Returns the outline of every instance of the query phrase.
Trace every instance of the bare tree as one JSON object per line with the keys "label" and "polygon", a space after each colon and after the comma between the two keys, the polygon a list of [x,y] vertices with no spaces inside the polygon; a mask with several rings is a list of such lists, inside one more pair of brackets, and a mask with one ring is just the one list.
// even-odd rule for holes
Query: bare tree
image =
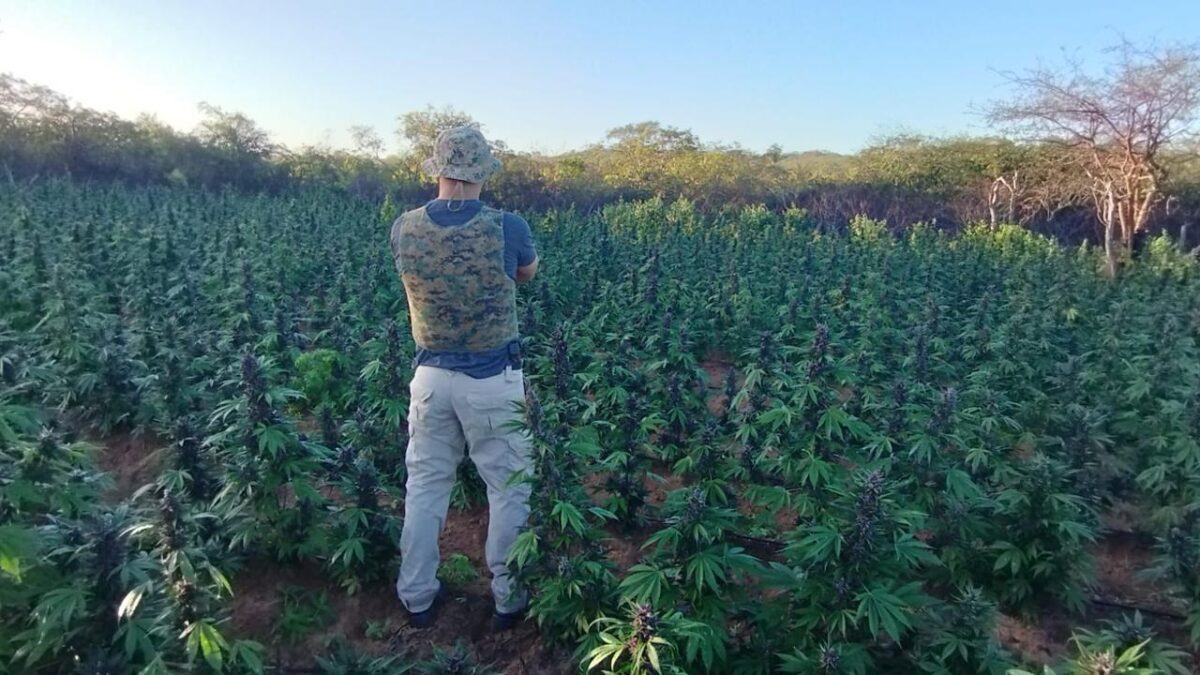
{"label": "bare tree", "polygon": [[1113,61],[1101,75],[1088,74],[1078,61],[1069,60],[1064,68],[1039,67],[1020,74],[1005,74],[1017,92],[1013,100],[994,103],[988,112],[988,119],[1031,140],[1049,142],[1062,148],[1061,159],[1085,177],[1092,204],[1103,231],[1108,274],[1115,276],[1137,233],[1145,229],[1155,208],[1163,202],[1163,186],[1168,171],[1160,159],[1165,148],[1195,134],[1195,122],[1200,111],[1200,50],[1193,46],[1140,49],[1125,40],[1109,51]]}
{"label": "bare tree", "polygon": [[0,130],[7,131],[21,121],[29,118],[33,118],[69,107],[69,103],[65,97],[44,86],[36,85],[3,72],[0,76]]}
{"label": "bare tree", "polygon": [[271,141],[268,133],[249,117],[239,112],[229,113],[218,107],[203,102],[198,105],[204,117],[195,131],[196,136],[209,145],[232,153],[260,157],[265,157],[278,149]]}
{"label": "bare tree", "polygon": [[381,156],[384,150],[384,141],[380,136],[372,127],[364,125],[354,125],[349,128],[355,151],[361,154],[377,159]]}
{"label": "bare tree", "polygon": [[0,164],[9,183],[13,182],[13,158],[17,155],[18,137],[18,128],[23,128],[28,135],[38,137],[45,142],[48,131],[49,121],[59,122],[70,117],[71,103],[62,95],[46,87],[33,84],[3,72],[0,76]]}

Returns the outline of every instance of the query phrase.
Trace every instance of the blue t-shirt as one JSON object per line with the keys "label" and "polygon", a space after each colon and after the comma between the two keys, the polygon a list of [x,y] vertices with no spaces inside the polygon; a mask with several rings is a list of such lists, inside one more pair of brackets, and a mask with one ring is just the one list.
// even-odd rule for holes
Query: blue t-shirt
{"label": "blue t-shirt", "polygon": [[[494,376],[501,373],[510,362],[508,345],[499,349],[483,352],[463,352],[439,351],[417,348],[413,367],[422,365],[461,372],[478,379]],[[506,273],[515,280],[517,268],[532,264],[537,257],[530,226],[522,217],[509,212],[504,212],[502,222],[505,245],[504,262]],[[436,225],[444,227],[460,226],[475,217],[484,208],[481,200],[454,201],[454,210],[450,210],[448,200],[436,199],[425,205],[426,213]]]}

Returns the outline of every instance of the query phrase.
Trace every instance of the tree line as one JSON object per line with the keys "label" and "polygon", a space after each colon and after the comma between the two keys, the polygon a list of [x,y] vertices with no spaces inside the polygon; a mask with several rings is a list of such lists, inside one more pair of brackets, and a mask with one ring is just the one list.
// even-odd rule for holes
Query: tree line
{"label": "tree line", "polygon": [[[702,142],[693,132],[651,121],[620,126],[584,149],[551,156],[513,151],[500,141],[496,147],[507,168],[489,186],[492,197],[515,209],[577,208],[589,211],[611,202],[649,198],[685,199],[707,212],[754,203],[777,209],[800,207],[824,227],[839,228],[858,215],[884,220],[897,230],[921,221],[952,229],[974,222],[1013,222],[1072,243],[1085,240],[1107,247],[1112,273],[1145,233],[1167,230],[1186,248],[1200,243],[1200,235],[1188,229],[1200,216],[1200,165],[1195,121],[1200,108],[1200,51],[1190,46],[1139,48],[1124,41],[1109,51],[1106,70],[1094,74],[1077,63],[1004,74],[1013,91],[981,111],[996,130],[995,136],[935,138],[909,134],[885,138],[852,155],[818,152],[786,153],[776,145],[763,152]],[[193,131],[179,131],[146,114],[131,120],[75,104],[57,91],[0,74],[0,172],[9,182],[65,174],[76,178],[271,191],[309,185],[332,186],[367,199],[409,204],[430,196],[431,187],[418,168],[441,128],[475,121],[462,111],[428,109],[400,115],[396,131],[404,149],[385,155],[383,138],[370,127],[351,127],[352,148],[285,147],[248,116],[201,103],[202,121]]]}

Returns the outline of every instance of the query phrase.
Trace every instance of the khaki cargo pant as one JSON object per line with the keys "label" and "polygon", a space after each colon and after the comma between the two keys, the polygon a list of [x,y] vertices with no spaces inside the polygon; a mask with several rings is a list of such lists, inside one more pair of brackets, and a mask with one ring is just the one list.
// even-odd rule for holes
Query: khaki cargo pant
{"label": "khaki cargo pant", "polygon": [[404,520],[400,543],[402,559],[396,586],[400,600],[410,612],[422,612],[430,606],[438,590],[436,575],[440,561],[438,539],[446,518],[451,492],[465,447],[487,487],[489,507],[489,523],[485,553],[497,610],[508,614],[524,608],[528,597],[515,590],[505,563],[508,551],[529,517],[529,484],[510,482],[514,474],[532,471],[531,446],[527,434],[508,426],[520,418],[524,394],[522,371],[509,369],[496,376],[480,379],[450,370],[422,366],[418,367],[410,385],[409,440],[406,456],[407,477]]}

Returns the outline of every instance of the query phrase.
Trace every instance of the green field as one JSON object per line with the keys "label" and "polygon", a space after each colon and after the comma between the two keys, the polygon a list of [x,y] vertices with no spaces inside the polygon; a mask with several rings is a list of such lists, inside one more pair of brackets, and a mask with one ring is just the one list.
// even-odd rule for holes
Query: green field
{"label": "green field", "polygon": [[1104,276],[1101,252],[1067,247],[1014,227],[946,233],[916,225],[897,238],[881,223],[860,218],[845,228],[820,228],[803,212],[750,207],[703,215],[686,202],[617,203],[596,212],[529,213],[543,262],[541,274],[519,297],[526,356],[528,426],[537,450],[532,519],[509,562],[533,592],[532,619],[510,638],[480,635],[486,592],[482,553],[484,487],[469,465],[462,467],[442,554],[461,553],[444,572],[459,601],[432,636],[409,630],[391,588],[403,511],[404,451],[411,352],[405,301],[387,246],[388,220],[378,204],[311,189],[269,196],[181,189],[102,187],[52,181],[0,188],[0,665],[14,673],[235,672],[579,672],[575,664],[618,673],[989,673],[1050,662],[1061,672],[1192,672],[1200,633],[1200,268],[1165,239],[1152,241],[1115,281]]}

